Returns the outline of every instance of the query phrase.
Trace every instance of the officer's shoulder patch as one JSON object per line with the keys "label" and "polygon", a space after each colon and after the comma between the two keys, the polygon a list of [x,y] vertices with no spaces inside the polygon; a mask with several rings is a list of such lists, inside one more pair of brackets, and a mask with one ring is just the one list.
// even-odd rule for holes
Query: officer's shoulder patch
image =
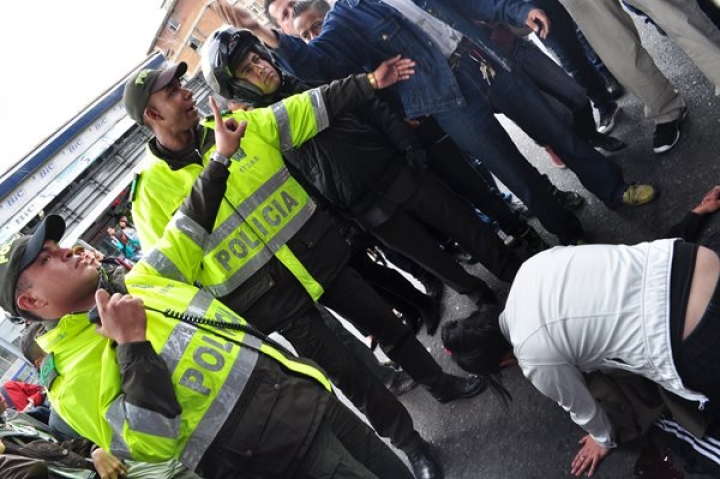
{"label": "officer's shoulder patch", "polygon": [[56,378],[60,376],[55,366],[54,353],[49,353],[51,354],[46,355],[42,362],[40,366],[40,381],[42,386],[49,389]]}

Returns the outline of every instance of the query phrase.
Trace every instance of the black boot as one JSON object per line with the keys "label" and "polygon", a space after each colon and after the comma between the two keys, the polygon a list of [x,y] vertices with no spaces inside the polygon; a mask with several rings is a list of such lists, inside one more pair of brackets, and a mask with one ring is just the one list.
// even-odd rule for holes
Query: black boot
{"label": "black boot", "polygon": [[405,451],[412,468],[414,475],[416,479],[440,479],[444,478],[441,466],[431,445],[419,437],[417,443],[410,449]]}
{"label": "black boot", "polygon": [[480,377],[461,377],[448,374],[443,374],[438,384],[428,390],[439,403],[446,403],[461,398],[470,398],[481,393],[487,388],[487,384],[486,380]]}
{"label": "black boot", "polygon": [[486,304],[490,304],[495,305],[499,303],[496,296],[492,289],[491,289],[486,284],[483,288],[479,288],[474,290],[467,293],[462,293],[475,303],[475,305],[479,307]]}
{"label": "black boot", "polygon": [[549,246],[539,234],[538,232],[528,225],[525,231],[513,236],[517,242],[517,246],[521,247],[531,256],[549,248]]}
{"label": "black boot", "polygon": [[390,378],[389,384],[385,384],[386,388],[395,396],[397,397],[410,391],[418,385],[408,374],[403,371],[396,371]]}

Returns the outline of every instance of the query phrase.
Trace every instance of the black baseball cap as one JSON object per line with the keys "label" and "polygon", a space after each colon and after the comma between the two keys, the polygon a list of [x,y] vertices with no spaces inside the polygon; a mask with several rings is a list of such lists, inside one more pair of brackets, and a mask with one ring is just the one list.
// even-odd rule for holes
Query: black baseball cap
{"label": "black baseball cap", "polygon": [[66,227],[64,219],[57,215],[48,215],[31,235],[24,235],[13,238],[0,247],[0,306],[13,316],[20,316],[15,299],[15,291],[18,278],[21,272],[36,260],[46,240],[51,240],[58,242],[64,234]]}
{"label": "black baseball cap", "polygon": [[128,115],[140,125],[144,125],[143,117],[145,109],[152,94],[166,87],[173,81],[183,76],[187,70],[187,65],[184,61],[161,69],[144,69],[129,78],[125,85],[123,100]]}

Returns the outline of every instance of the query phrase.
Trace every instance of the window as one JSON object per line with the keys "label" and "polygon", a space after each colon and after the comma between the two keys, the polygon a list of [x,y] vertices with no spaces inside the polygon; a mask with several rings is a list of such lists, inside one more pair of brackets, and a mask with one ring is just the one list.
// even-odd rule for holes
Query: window
{"label": "window", "polygon": [[177,20],[170,18],[167,24],[167,28],[174,33],[178,31],[180,27],[180,23]]}
{"label": "window", "polygon": [[191,35],[188,41],[188,44],[193,50],[198,51],[203,43],[200,40],[195,37]]}

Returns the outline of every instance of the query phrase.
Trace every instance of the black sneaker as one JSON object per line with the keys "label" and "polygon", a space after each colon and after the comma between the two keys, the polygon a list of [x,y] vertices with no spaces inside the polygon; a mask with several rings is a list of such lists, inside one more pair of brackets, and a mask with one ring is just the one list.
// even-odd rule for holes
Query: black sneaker
{"label": "black sneaker", "polygon": [[667,152],[672,149],[680,139],[681,133],[680,128],[682,121],[687,117],[687,108],[684,107],[682,112],[679,118],[673,121],[667,123],[657,124],[653,135],[653,149],[656,154]]}
{"label": "black sneaker", "polygon": [[575,192],[559,190],[557,187],[553,187],[554,189],[552,195],[555,196],[563,207],[570,210],[575,210],[582,206],[584,202],[584,198],[579,194]]}
{"label": "black sneaker", "polygon": [[616,102],[613,108],[607,111],[600,114],[599,121],[597,129],[598,133],[607,134],[614,128],[617,117],[620,111],[620,108]]}
{"label": "black sneaker", "polygon": [[586,141],[595,148],[603,151],[609,153],[617,152],[623,149],[627,146],[624,142],[614,137],[607,135],[608,134],[597,133],[596,135]]}

